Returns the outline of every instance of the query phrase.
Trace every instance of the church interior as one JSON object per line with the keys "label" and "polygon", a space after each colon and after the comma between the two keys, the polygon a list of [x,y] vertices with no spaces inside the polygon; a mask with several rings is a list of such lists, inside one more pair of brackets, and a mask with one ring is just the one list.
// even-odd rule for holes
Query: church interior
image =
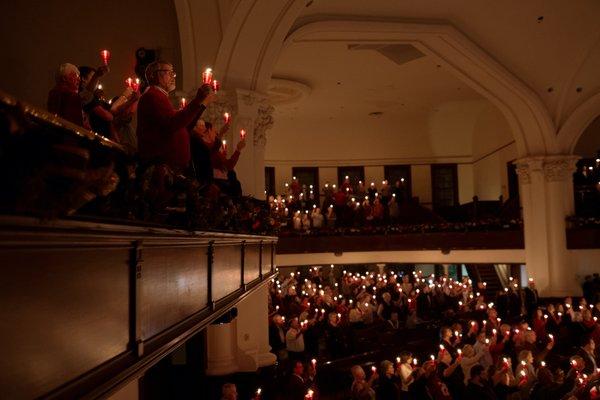
{"label": "church interior", "polygon": [[0,73],[0,269],[1,324],[0,397],[10,399],[422,400],[600,399],[600,2],[596,0],[206,0],[86,1],[51,0],[46,2],[3,2],[0,6],[0,35],[3,39]]}

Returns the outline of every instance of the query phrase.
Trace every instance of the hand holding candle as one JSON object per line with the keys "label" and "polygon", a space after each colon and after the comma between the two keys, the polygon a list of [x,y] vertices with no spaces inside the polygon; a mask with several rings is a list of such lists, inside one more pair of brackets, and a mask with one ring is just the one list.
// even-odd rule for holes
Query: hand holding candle
{"label": "hand holding candle", "polygon": [[107,67],[110,59],[110,51],[105,49],[100,51],[100,55],[104,65]]}

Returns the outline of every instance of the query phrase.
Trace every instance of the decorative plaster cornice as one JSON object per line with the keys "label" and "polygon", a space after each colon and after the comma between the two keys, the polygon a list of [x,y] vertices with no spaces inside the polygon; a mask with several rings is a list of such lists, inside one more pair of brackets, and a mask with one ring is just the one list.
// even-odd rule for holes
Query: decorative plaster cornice
{"label": "decorative plaster cornice", "polygon": [[515,161],[516,171],[519,176],[521,183],[526,184],[530,184],[532,180],[532,176],[536,174],[541,174],[546,182],[553,182],[569,180],[576,168],[576,162],[581,157],[570,155],[554,155],[552,156],[540,156],[523,158]]}

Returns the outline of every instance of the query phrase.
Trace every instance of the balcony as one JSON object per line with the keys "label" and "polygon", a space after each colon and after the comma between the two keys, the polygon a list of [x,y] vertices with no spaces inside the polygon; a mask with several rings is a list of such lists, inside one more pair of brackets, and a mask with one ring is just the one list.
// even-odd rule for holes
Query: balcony
{"label": "balcony", "polygon": [[273,275],[276,238],[271,237],[205,232],[193,232],[154,228],[60,220],[45,222],[23,217],[2,217],[0,221],[0,262],[3,281],[1,287],[3,356],[0,362],[0,390],[6,398],[96,398],[106,396],[125,382],[137,376],[266,282]]}

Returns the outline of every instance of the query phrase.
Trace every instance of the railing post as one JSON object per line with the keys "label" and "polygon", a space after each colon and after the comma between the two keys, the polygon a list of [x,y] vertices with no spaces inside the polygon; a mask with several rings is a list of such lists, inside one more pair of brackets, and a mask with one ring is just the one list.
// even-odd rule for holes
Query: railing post
{"label": "railing post", "polygon": [[263,278],[263,241],[261,240],[259,244],[259,278],[262,282]]}
{"label": "railing post", "polygon": [[207,278],[208,282],[207,287],[207,297],[208,305],[212,311],[215,309],[215,302],[213,298],[213,291],[212,287],[213,281],[214,252],[214,241],[210,241],[207,251],[207,262],[208,266],[207,273]]}
{"label": "railing post", "polygon": [[240,268],[241,272],[241,289],[242,291],[246,291],[245,277],[245,252],[246,242],[244,239],[241,243],[241,264]]}
{"label": "railing post", "polygon": [[140,358],[144,352],[144,342],[142,336],[142,317],[141,312],[142,308],[141,303],[142,298],[141,293],[142,281],[143,241],[134,241],[131,251],[130,264],[130,290],[130,342],[136,355]]}
{"label": "railing post", "polygon": [[275,268],[274,261],[275,263],[275,242],[271,242],[271,272],[274,272]]}

